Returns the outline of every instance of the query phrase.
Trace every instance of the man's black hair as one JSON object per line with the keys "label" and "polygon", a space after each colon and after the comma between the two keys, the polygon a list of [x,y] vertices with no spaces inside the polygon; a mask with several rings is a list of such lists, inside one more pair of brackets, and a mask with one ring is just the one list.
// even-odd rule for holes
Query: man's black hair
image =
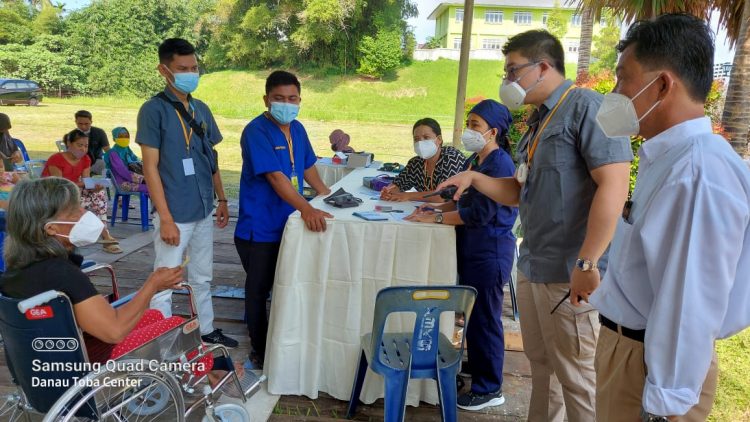
{"label": "man's black hair", "polygon": [[565,76],[564,57],[564,51],[561,43],[557,38],[545,30],[531,30],[516,35],[510,38],[504,45],[502,49],[502,53],[507,56],[509,53],[516,52],[527,58],[532,62],[548,61],[561,75]]}
{"label": "man's black hair", "polygon": [[297,88],[299,93],[301,93],[301,85],[297,77],[292,73],[280,70],[276,70],[269,75],[266,80],[265,90],[266,96],[274,88],[278,86],[291,85],[295,85]]}
{"label": "man's black hair", "polygon": [[167,65],[172,62],[175,55],[183,56],[190,55],[195,55],[195,49],[193,45],[185,39],[179,38],[170,38],[162,42],[158,49],[159,60],[161,64]]}
{"label": "man's black hair", "polygon": [[707,22],[689,14],[665,14],[649,20],[638,21],[629,28],[625,38],[619,42],[616,48],[620,53],[632,45],[635,59],[646,70],[668,69],[676,75],[685,85],[689,95],[693,100],[704,102],[710,90],[713,79],[713,67],[714,49],[713,34]]}
{"label": "man's black hair", "polygon": [[92,113],[86,110],[79,110],[74,114],[75,119],[82,118],[87,118],[90,120],[92,120]]}
{"label": "man's black hair", "polygon": [[441,136],[441,128],[439,124],[435,119],[429,118],[422,118],[415,123],[413,127],[413,131],[419,126],[427,126],[431,128],[431,129],[436,135]]}

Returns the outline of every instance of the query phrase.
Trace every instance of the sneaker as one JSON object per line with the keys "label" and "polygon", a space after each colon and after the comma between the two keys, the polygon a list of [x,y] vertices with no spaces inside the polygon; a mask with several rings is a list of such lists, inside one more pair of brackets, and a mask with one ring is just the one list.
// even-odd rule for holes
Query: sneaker
{"label": "sneaker", "polygon": [[504,397],[500,391],[494,393],[484,394],[484,395],[475,393],[471,390],[469,393],[461,395],[457,400],[457,406],[461,409],[471,411],[478,411],[488,407],[497,406],[501,405],[505,403]]}
{"label": "sneaker", "polygon": [[238,346],[238,341],[226,336],[222,334],[222,329],[215,329],[214,331],[206,335],[202,335],[201,337],[204,342],[214,344],[219,344],[223,345],[228,348],[234,348]]}

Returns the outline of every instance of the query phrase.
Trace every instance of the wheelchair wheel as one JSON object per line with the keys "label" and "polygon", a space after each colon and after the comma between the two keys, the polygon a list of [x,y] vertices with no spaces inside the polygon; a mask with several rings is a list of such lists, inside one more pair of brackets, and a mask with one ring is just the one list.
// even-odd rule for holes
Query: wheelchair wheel
{"label": "wheelchair wheel", "polygon": [[25,405],[25,399],[22,395],[22,393],[12,393],[4,396],[0,397],[1,404],[0,405],[0,420],[4,421],[15,422],[29,419],[24,409]]}
{"label": "wheelchair wheel", "polygon": [[[111,422],[134,421],[156,421],[167,420],[181,422],[185,420],[185,406],[180,387],[172,375],[163,371],[145,372],[148,368],[148,362],[137,360],[118,361],[118,369],[111,371],[105,370],[90,373],[68,389],[52,407],[42,422],[56,422],[94,420]],[[133,371],[132,368],[141,368]]]}
{"label": "wheelchair wheel", "polygon": [[250,418],[245,408],[237,404],[229,403],[225,403],[217,406],[213,408],[213,417],[210,415],[211,409],[206,410],[207,414],[203,417],[202,422],[250,422]]}

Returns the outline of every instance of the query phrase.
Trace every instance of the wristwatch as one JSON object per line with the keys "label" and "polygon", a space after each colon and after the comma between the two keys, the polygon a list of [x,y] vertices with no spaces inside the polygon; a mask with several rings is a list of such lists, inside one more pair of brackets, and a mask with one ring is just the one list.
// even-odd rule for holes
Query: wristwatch
{"label": "wristwatch", "polygon": [[443,224],[443,217],[442,213],[439,213],[439,212],[435,214],[434,218],[434,222],[438,224]]}
{"label": "wristwatch", "polygon": [[580,271],[584,272],[588,272],[593,270],[596,269],[596,265],[591,260],[584,258],[579,258],[578,260],[577,258],[575,265]]}

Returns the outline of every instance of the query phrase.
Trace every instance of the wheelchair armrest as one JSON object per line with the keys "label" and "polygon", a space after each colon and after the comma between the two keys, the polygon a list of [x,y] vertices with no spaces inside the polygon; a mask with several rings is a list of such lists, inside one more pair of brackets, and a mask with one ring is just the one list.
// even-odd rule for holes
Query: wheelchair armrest
{"label": "wheelchair armrest", "polygon": [[54,290],[50,290],[19,302],[17,306],[20,313],[24,313],[28,310],[33,308],[44,304],[58,297],[59,293]]}
{"label": "wheelchair armrest", "polygon": [[89,274],[102,269],[106,270],[109,274],[111,279],[112,287],[112,297],[115,301],[119,299],[119,292],[117,280],[114,270],[112,266],[108,264],[102,264],[96,263],[92,261],[84,261],[81,266],[81,271],[85,274]]}
{"label": "wheelchair armrest", "polygon": [[111,305],[113,308],[117,308],[131,301],[135,296],[137,292],[135,292],[120,298],[112,302]]}

